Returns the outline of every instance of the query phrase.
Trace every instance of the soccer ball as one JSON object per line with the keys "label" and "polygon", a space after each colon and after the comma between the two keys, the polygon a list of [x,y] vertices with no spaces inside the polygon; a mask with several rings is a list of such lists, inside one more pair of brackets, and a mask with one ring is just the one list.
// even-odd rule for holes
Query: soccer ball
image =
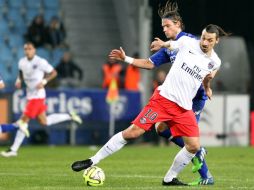
{"label": "soccer ball", "polygon": [[88,168],[84,171],[83,175],[83,179],[84,181],[87,186],[99,186],[103,185],[103,184],[105,180],[105,176],[104,171],[100,168],[96,166],[92,166]]}

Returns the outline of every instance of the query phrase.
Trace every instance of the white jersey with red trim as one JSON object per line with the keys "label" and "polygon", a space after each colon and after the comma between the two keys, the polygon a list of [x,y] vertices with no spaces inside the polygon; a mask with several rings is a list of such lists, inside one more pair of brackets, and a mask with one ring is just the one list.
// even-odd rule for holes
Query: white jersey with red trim
{"label": "white jersey with red trim", "polygon": [[218,70],[221,64],[221,61],[215,52],[213,50],[210,57],[205,54],[200,48],[200,41],[196,39],[191,38],[187,36],[182,36],[179,40],[175,41],[171,41],[170,44],[173,49],[178,49],[178,52],[175,61],[170,70],[164,82],[160,87],[160,94],[164,97],[176,103],[181,107],[187,110],[192,110],[192,100],[195,96],[202,82],[206,75],[210,74],[213,70]]}
{"label": "white jersey with red trim", "polygon": [[28,60],[27,57],[21,58],[18,64],[19,70],[22,71],[24,81],[27,87],[27,99],[33,99],[44,98],[46,97],[46,93],[44,88],[38,89],[35,87],[40,83],[41,83],[45,75],[53,71],[54,68],[48,63],[48,61],[36,55],[35,55],[32,60]]}

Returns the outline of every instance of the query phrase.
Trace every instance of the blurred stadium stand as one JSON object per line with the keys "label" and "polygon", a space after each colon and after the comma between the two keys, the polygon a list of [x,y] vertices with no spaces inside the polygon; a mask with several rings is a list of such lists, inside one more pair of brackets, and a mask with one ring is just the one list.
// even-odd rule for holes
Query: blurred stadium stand
{"label": "blurred stadium stand", "polygon": [[64,13],[64,22],[68,33],[67,38],[67,42],[70,46],[72,52],[74,52],[76,59],[76,61],[85,73],[84,86],[89,87],[101,87],[102,82],[101,73],[102,64],[107,60],[107,55],[111,49],[119,47],[121,44],[121,42],[117,20],[117,17],[115,13],[114,4],[112,0],[91,0],[75,0],[71,1],[67,0],[62,0],[62,9]]}
{"label": "blurred stadium stand", "polygon": [[[134,29],[137,23],[131,24],[133,20],[138,20],[136,8],[138,3],[133,1],[129,3],[111,0],[106,1],[102,0],[82,0],[84,1],[76,0],[71,1],[67,0],[0,0],[0,35],[1,49],[11,49],[7,54],[12,56],[13,64],[17,65],[18,60],[23,56],[23,52],[24,35],[27,31],[27,27],[38,14],[43,14],[46,24],[49,24],[50,19],[54,16],[60,17],[66,27],[67,35],[66,41],[74,55],[75,63],[76,61],[85,73],[85,76],[82,82],[82,86],[87,87],[101,87],[101,68],[107,59],[108,52],[112,49],[124,45],[125,49],[129,52],[137,50],[138,45],[134,48],[126,48],[127,44],[136,44],[138,43],[131,38],[125,39],[121,33],[125,34],[135,34]],[[50,51],[44,48],[38,50],[38,54],[45,57],[51,63],[56,66],[63,54],[63,50],[61,49]],[[118,18],[121,13],[116,11],[116,5],[120,6],[124,4],[127,6],[124,17],[119,20]],[[125,29],[118,24],[127,19],[129,14],[134,14],[130,21],[126,22]],[[9,78],[4,78],[7,84],[7,88],[14,80],[13,76]]]}
{"label": "blurred stadium stand", "polygon": [[[23,49],[23,45],[25,41],[24,36],[27,31],[28,26],[37,15],[40,14],[44,15],[46,23],[48,24],[52,17],[57,16],[57,17],[61,16],[61,8],[59,0],[0,0],[0,47],[1,59],[0,57],[1,73],[6,83],[7,83],[7,87],[13,87],[13,83],[16,77],[18,69],[17,68],[17,64],[19,59],[24,56]],[[44,48],[39,48],[37,53],[46,59],[55,66],[60,60],[63,54],[64,50],[60,49],[51,50]]]}

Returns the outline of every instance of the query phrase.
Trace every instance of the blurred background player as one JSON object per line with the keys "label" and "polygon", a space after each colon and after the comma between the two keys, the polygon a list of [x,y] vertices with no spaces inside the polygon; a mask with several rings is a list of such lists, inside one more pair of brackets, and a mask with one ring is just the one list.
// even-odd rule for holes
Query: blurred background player
{"label": "blurred background player", "polygon": [[[53,67],[44,59],[36,55],[36,49],[32,42],[27,42],[24,46],[25,57],[20,59],[18,64],[19,70],[19,75],[17,79],[15,84],[16,88],[21,88],[23,80],[26,86],[27,103],[23,114],[20,119],[20,126],[27,126],[31,118],[32,119],[37,118],[37,119],[41,125],[47,126],[55,124],[66,121],[75,121],[81,124],[82,122],[81,118],[73,112],[69,114],[70,113],[59,113],[53,114],[46,116],[46,111],[47,107],[45,103],[46,94],[45,89],[46,84],[57,76],[57,73]],[[25,137],[25,133],[18,129],[13,145],[6,151],[1,152],[1,155],[5,157],[17,156],[17,152],[23,141]],[[29,136],[29,134],[26,135]]]}

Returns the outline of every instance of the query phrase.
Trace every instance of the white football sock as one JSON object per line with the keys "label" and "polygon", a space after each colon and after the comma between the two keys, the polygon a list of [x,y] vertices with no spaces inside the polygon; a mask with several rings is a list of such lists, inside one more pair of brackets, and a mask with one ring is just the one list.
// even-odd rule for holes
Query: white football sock
{"label": "white football sock", "polygon": [[25,133],[23,132],[19,129],[18,131],[17,129],[17,131],[14,142],[10,149],[13,151],[17,152],[20,147],[22,143],[25,138]]}
{"label": "white football sock", "polygon": [[169,182],[172,181],[173,178],[176,178],[179,173],[190,163],[192,159],[195,155],[187,151],[185,147],[183,147],[178,153],[175,157],[173,163],[168,171],[165,176],[164,179],[165,182]]}
{"label": "white football sock", "polygon": [[209,178],[213,177],[209,170],[208,169],[207,176]]}
{"label": "white football sock", "polygon": [[116,134],[98,151],[93,157],[89,158],[92,160],[93,164],[94,165],[99,163],[100,161],[101,160],[114,153],[119,150],[126,144],[127,144],[127,141],[123,138],[122,133],[123,132],[120,132]]}
{"label": "white football sock", "polygon": [[48,126],[62,122],[67,121],[68,121],[72,120],[71,116],[67,113],[54,113],[56,114],[51,114],[47,116],[47,126]]}

